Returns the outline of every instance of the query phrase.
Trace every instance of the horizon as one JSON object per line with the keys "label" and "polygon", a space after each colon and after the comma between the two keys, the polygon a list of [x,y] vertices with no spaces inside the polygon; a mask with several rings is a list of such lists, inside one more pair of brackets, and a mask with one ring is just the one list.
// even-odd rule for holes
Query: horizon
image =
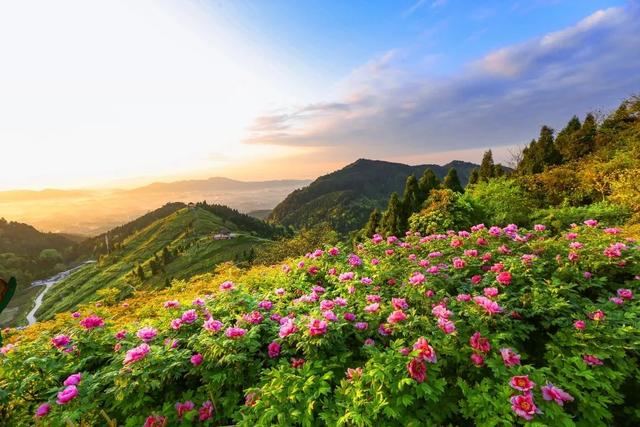
{"label": "horizon", "polygon": [[0,53],[9,65],[0,71],[0,138],[7,147],[0,191],[45,189],[132,188],[156,182],[223,177],[245,181],[316,178],[362,157],[409,164],[444,164],[456,159],[478,163],[484,151],[492,148],[496,161],[507,164],[511,154],[537,136],[539,126],[546,124],[558,130],[575,114],[582,118],[589,111],[608,111],[640,88],[640,76],[630,71],[640,66],[640,8],[635,1],[584,1],[487,3],[415,0],[359,7],[358,3],[308,1],[303,4],[286,0],[260,3],[170,2],[88,4],[84,2],[41,3],[37,10],[19,3],[0,4],[0,41]]}

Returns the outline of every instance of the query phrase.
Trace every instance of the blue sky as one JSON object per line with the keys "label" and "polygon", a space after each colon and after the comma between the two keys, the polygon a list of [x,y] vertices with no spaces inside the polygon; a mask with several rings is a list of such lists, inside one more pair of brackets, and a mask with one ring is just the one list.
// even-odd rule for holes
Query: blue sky
{"label": "blue sky", "polygon": [[543,123],[560,129],[574,114],[613,109],[623,98],[640,91],[640,5],[635,1],[548,0],[514,1],[398,0],[394,1],[264,0],[154,0],[93,2],[82,0],[35,0],[31,2],[0,2],[0,140],[10,163],[4,167],[0,189],[134,185],[151,181],[214,176],[242,179],[314,178],[363,157],[410,163],[445,163],[454,159],[480,161],[483,151],[491,147],[498,161],[508,161],[509,153],[534,138]]}

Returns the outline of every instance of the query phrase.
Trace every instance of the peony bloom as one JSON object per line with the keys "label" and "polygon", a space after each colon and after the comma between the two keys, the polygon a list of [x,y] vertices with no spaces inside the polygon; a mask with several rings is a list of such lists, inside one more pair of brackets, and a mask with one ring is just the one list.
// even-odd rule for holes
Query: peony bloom
{"label": "peony bloom", "polygon": [[203,361],[204,359],[202,355],[198,353],[197,353],[190,358],[191,363],[195,366],[199,366]]}
{"label": "peony bloom", "polygon": [[470,344],[474,349],[483,353],[486,353],[490,351],[491,347],[489,340],[481,335],[480,332],[475,332],[470,338]]}
{"label": "peony bloom", "polygon": [[533,396],[530,394],[523,395],[518,395],[511,397],[512,409],[517,415],[527,420],[531,420],[535,414],[539,412],[538,408],[536,406],[533,401]]}
{"label": "peony bloom", "polygon": [[217,332],[222,329],[223,324],[221,321],[210,318],[203,323],[203,328],[208,331],[213,332]]}
{"label": "peony bloom", "polygon": [[155,328],[149,327],[142,327],[136,334],[136,336],[140,339],[145,342],[148,342],[154,339],[157,335],[157,331]]}
{"label": "peony bloom", "polygon": [[103,319],[98,316],[94,315],[92,315],[85,318],[80,321],[80,325],[84,328],[88,330],[94,329],[95,328],[104,326],[104,322]]}
{"label": "peony bloom", "polygon": [[181,319],[182,323],[189,324],[193,323],[198,317],[196,310],[192,309],[187,311],[186,311],[182,314]]}
{"label": "peony bloom", "polygon": [[535,224],[534,226],[534,230],[540,232],[544,231],[546,230],[546,226],[541,224]]}
{"label": "peony bloom", "polygon": [[544,400],[551,401],[551,400],[555,401],[558,405],[563,406],[564,402],[573,401],[574,399],[570,394],[561,389],[556,387],[552,383],[547,383],[546,385],[541,387],[541,390]]}
{"label": "peony bloom", "polygon": [[199,416],[199,421],[205,421],[209,419],[213,416],[214,411],[214,407],[211,401],[205,401],[202,405],[202,407],[198,410]]}
{"label": "peony bloom", "polygon": [[175,330],[179,330],[182,325],[182,320],[178,318],[177,319],[173,319],[170,324],[171,328]]}
{"label": "peony bloom", "polygon": [[43,417],[47,415],[50,411],[52,406],[48,403],[42,403],[37,409],[35,415],[37,417]]}
{"label": "peony bloom", "polygon": [[272,341],[268,346],[268,354],[270,358],[275,358],[279,356],[281,349],[281,348],[280,344],[275,341]]}
{"label": "peony bloom", "polygon": [[633,294],[631,290],[630,289],[626,289],[623,288],[619,289],[617,291],[618,298],[619,297],[623,299],[629,300],[633,299]]}
{"label": "peony bloom", "polygon": [[341,273],[338,277],[339,280],[343,282],[345,281],[349,281],[354,279],[355,275],[353,272],[343,272],[345,273]]}
{"label": "peony bloom", "polygon": [[437,363],[437,357],[435,352],[432,346],[430,346],[428,342],[424,337],[420,337],[413,346],[413,350],[418,351],[418,358],[423,359],[431,363]]}
{"label": "peony bloom", "polygon": [[426,378],[426,365],[423,359],[419,358],[413,358],[407,365],[407,370],[411,378],[415,380],[419,383],[425,382]]}
{"label": "peony bloom", "polygon": [[359,322],[355,323],[354,327],[359,330],[366,330],[368,327],[368,323],[366,322]]}
{"label": "peony bloom", "polygon": [[334,322],[338,320],[337,316],[335,314],[332,310],[328,310],[323,312],[323,317],[327,320],[332,321]]}
{"label": "peony bloom", "polygon": [[595,227],[598,225],[598,221],[594,219],[587,219],[589,220],[585,220],[583,223],[589,227]]}
{"label": "peony bloom", "polygon": [[230,327],[226,329],[225,334],[228,338],[232,339],[236,339],[241,337],[245,335],[247,331],[245,329],[237,327]]}
{"label": "peony bloom", "polygon": [[118,340],[122,340],[126,337],[127,333],[127,331],[125,330],[119,330],[115,335],[115,339]]}
{"label": "peony bloom", "polygon": [[578,330],[584,330],[586,326],[586,325],[585,321],[581,320],[576,320],[574,323],[574,327]]}
{"label": "peony bloom", "polygon": [[363,344],[365,345],[363,346],[373,346],[375,345],[375,341],[371,338],[369,338],[365,340]]}
{"label": "peony bloom", "polygon": [[291,360],[293,369],[294,368],[299,368],[303,366],[305,362],[306,361],[302,358],[292,358]]}
{"label": "peony bloom", "polygon": [[401,322],[407,319],[407,317],[405,313],[401,310],[396,310],[390,314],[387,319],[387,322],[393,324]]}
{"label": "peony bloom", "polygon": [[178,402],[175,406],[178,416],[179,419],[182,419],[185,414],[195,408],[195,404],[191,401],[187,401],[183,403]]}
{"label": "peony bloom", "polygon": [[82,377],[81,373],[77,373],[69,376],[62,384],[66,386],[77,385],[80,383]]}
{"label": "peony bloom", "polygon": [[320,309],[324,311],[333,309],[335,305],[334,301],[330,300],[322,300],[320,303]]}
{"label": "peony bloom", "polygon": [[496,279],[500,284],[505,285],[510,285],[512,280],[512,276],[510,272],[506,271],[502,271],[497,275]]}
{"label": "peony bloom", "polygon": [[127,351],[124,359],[123,364],[125,365],[136,362],[146,357],[150,350],[149,344],[144,343],[139,346],[131,349]]}
{"label": "peony bloom", "polygon": [[500,349],[501,356],[505,365],[505,366],[510,367],[521,364],[520,363],[520,356],[511,349],[509,348],[504,348]]}
{"label": "peony bloom", "polygon": [[368,313],[374,313],[378,311],[380,307],[380,304],[378,303],[374,303],[369,305],[364,308],[364,311]]}
{"label": "peony bloom", "polygon": [[68,385],[64,390],[60,391],[57,395],[57,402],[59,405],[63,405],[68,403],[72,400],[78,395],[78,391],[75,385]]}
{"label": "peony bloom", "polygon": [[498,295],[499,292],[497,288],[493,287],[486,287],[488,288],[484,288],[483,291],[484,295],[489,298],[492,298]]}
{"label": "peony bloom", "polygon": [[589,314],[589,318],[595,321],[600,321],[605,319],[606,315],[602,310],[598,310],[594,312]]}
{"label": "peony bloom", "polygon": [[454,268],[459,269],[461,269],[465,267],[466,266],[466,262],[463,259],[459,258],[454,258],[453,260],[453,264]]}
{"label": "peony bloom", "polygon": [[472,284],[476,285],[480,283],[482,280],[482,276],[480,275],[473,275],[471,279]]}
{"label": "peony bloom", "polygon": [[460,302],[466,302],[471,301],[471,295],[467,294],[460,294],[456,296],[456,300]]}
{"label": "peony bloom", "polygon": [[416,272],[409,278],[409,283],[413,285],[417,285],[421,284],[425,282],[425,277],[422,273]]}
{"label": "peony bloom", "polygon": [[75,312],[71,314],[72,318],[79,318],[81,315],[81,313],[79,312]]}
{"label": "peony bloom", "polygon": [[296,332],[297,331],[297,327],[295,325],[293,320],[289,318],[285,318],[287,319],[281,324],[279,332],[279,336],[280,338],[284,338]]}
{"label": "peony bloom", "polygon": [[477,353],[472,353],[474,354],[471,354],[470,358],[473,364],[479,367],[484,365],[484,358],[482,355]]}
{"label": "peony bloom", "polygon": [[454,322],[451,321],[443,318],[439,318],[438,321],[438,327],[446,334],[450,334],[454,332],[455,332],[456,328]]}
{"label": "peony bloom", "polygon": [[159,415],[152,415],[148,416],[144,423],[143,427],[165,427],[167,422],[166,417]]}
{"label": "peony bloom", "polygon": [[223,291],[229,291],[234,289],[235,288],[235,284],[231,281],[224,281],[219,287],[220,290]]}
{"label": "peony bloom", "polygon": [[256,311],[252,311],[251,313],[245,314],[244,313],[243,318],[247,323],[254,324],[258,324],[262,322],[264,318],[260,312]]}
{"label": "peony bloom", "polygon": [[51,342],[53,346],[59,349],[65,347],[70,344],[71,340],[69,336],[65,335],[57,335],[51,339]]}
{"label": "peony bloom", "polygon": [[513,376],[509,383],[511,387],[517,390],[526,392],[531,390],[535,387],[535,383],[531,381],[527,375],[522,376]]}
{"label": "peony bloom", "polygon": [[361,377],[363,372],[362,367],[357,367],[359,368],[348,368],[345,374],[345,375],[348,380],[352,380],[355,378]]}
{"label": "peony bloom", "polygon": [[308,326],[309,330],[309,334],[312,336],[324,335],[326,333],[327,329],[327,324],[325,321],[317,319],[312,319],[309,324]]}
{"label": "peony bloom", "polygon": [[473,298],[475,303],[484,309],[487,313],[491,315],[500,313],[504,310],[495,302],[483,296],[477,296]]}
{"label": "peony bloom", "polygon": [[594,366],[599,365],[603,365],[603,361],[597,357],[593,355],[586,354],[583,356],[583,360],[587,365]]}
{"label": "peony bloom", "polygon": [[179,308],[180,306],[180,302],[176,300],[170,300],[165,302],[164,302],[163,306],[168,309],[171,308]]}

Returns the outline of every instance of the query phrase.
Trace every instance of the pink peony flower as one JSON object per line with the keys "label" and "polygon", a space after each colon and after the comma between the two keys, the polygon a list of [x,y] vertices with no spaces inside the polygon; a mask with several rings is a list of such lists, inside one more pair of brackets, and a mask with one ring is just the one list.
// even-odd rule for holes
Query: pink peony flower
{"label": "pink peony flower", "polygon": [[357,367],[359,368],[348,368],[345,374],[346,378],[351,381],[355,378],[361,377],[363,372],[362,367]]}
{"label": "pink peony flower", "polygon": [[432,346],[430,346],[428,342],[424,337],[420,337],[413,346],[413,350],[418,351],[418,358],[423,359],[431,363],[437,363],[437,357],[435,352]]}
{"label": "pink peony flower", "polygon": [[65,335],[57,335],[51,339],[51,342],[53,346],[59,349],[65,347],[70,344],[71,340],[69,336]]}
{"label": "pink peony flower", "polygon": [[443,318],[439,318],[438,321],[438,327],[446,334],[450,334],[454,332],[455,332],[456,328],[454,322],[451,321]]}
{"label": "pink peony flower", "polygon": [[585,354],[583,357],[583,361],[590,366],[603,365],[603,361],[597,357],[593,355]]}
{"label": "pink peony flower", "polygon": [[471,295],[467,294],[460,294],[456,296],[456,300],[460,302],[466,302],[471,301]]}
{"label": "pink peony flower", "polygon": [[586,325],[585,321],[581,320],[576,320],[574,323],[574,327],[578,330],[584,330],[586,326]]}
{"label": "pink peony flower", "polygon": [[353,280],[355,276],[356,275],[352,272],[343,272],[345,273],[341,273],[338,277],[339,280],[343,282]]}
{"label": "pink peony flower", "polygon": [[68,403],[72,400],[78,395],[78,391],[75,385],[69,385],[64,389],[57,394],[57,402],[59,405],[63,405]]}
{"label": "pink peony flower", "polygon": [[546,385],[541,387],[541,390],[544,400],[551,401],[551,400],[555,401],[558,405],[563,406],[564,402],[573,401],[574,399],[570,394],[561,389],[556,387],[552,383],[547,383]]}
{"label": "pink peony flower", "polygon": [[213,332],[217,332],[221,330],[223,325],[221,321],[210,318],[203,323],[203,328],[208,331]]}
{"label": "pink peony flower", "polygon": [[122,340],[126,337],[127,333],[127,331],[125,330],[119,330],[115,335],[115,339],[118,340]]}
{"label": "pink peony flower", "polygon": [[544,231],[546,230],[546,226],[541,224],[535,224],[534,226],[534,230],[540,232]]}
{"label": "pink peony flower", "polygon": [[366,322],[359,322],[355,323],[354,327],[359,330],[366,330],[368,327],[368,323]]}
{"label": "pink peony flower", "polygon": [[190,324],[196,321],[198,317],[196,310],[192,309],[187,311],[186,311],[182,314],[181,319],[182,323]]}
{"label": "pink peony flower", "polygon": [[364,308],[364,311],[368,313],[374,313],[378,311],[380,307],[380,305],[379,303],[375,303],[369,305]]}
{"label": "pink peony flower", "polygon": [[82,377],[81,373],[77,373],[69,376],[62,384],[66,386],[77,385],[80,383]]}
{"label": "pink peony flower", "polygon": [[365,340],[364,343],[365,346],[373,346],[375,345],[375,341],[371,338],[369,338]]}
{"label": "pink peony flower", "polygon": [[299,368],[303,366],[305,362],[305,359],[301,358],[292,358],[291,360],[293,369],[294,368]]}
{"label": "pink peony flower", "polygon": [[470,357],[471,360],[473,364],[479,367],[484,365],[484,357],[480,354],[476,353],[472,353]]}
{"label": "pink peony flower", "polygon": [[424,382],[426,379],[426,364],[422,358],[413,358],[407,365],[407,370],[410,377],[420,383]]}
{"label": "pink peony flower", "polygon": [[409,283],[413,285],[417,285],[421,284],[425,282],[425,277],[422,273],[416,272],[409,278]]}
{"label": "pink peony flower", "polygon": [[264,318],[260,312],[256,311],[252,311],[251,313],[245,314],[244,313],[243,318],[247,323],[254,324],[258,324],[262,322]]}
{"label": "pink peony flower", "polygon": [[79,312],[74,312],[71,314],[72,318],[77,318],[81,317],[81,313]]}
{"label": "pink peony flower", "polygon": [[505,366],[510,367],[521,364],[520,363],[520,356],[511,349],[509,348],[504,348],[500,349],[501,356],[505,365]]}
{"label": "pink peony flower", "polygon": [[481,335],[480,332],[475,332],[470,338],[470,344],[474,349],[483,353],[486,353],[490,351],[491,347],[489,340]]}
{"label": "pink peony flower", "polygon": [[159,415],[152,415],[148,416],[144,423],[143,427],[165,427],[167,422],[166,417]]}
{"label": "pink peony flower", "polygon": [[465,267],[466,266],[466,262],[460,258],[454,258],[453,260],[453,264],[454,268],[459,269],[461,269]]}
{"label": "pink peony flower", "polygon": [[50,411],[52,406],[48,403],[42,403],[37,409],[35,415],[37,417],[43,417],[47,415]]}
{"label": "pink peony flower", "polygon": [[219,287],[220,290],[223,291],[229,291],[234,289],[235,288],[235,284],[231,281],[224,281]]}
{"label": "pink peony flower", "polygon": [[511,284],[512,278],[512,276],[510,272],[506,271],[502,271],[497,275],[496,279],[499,283],[503,285],[507,285]]}
{"label": "pink peony flower", "polygon": [[598,221],[593,219],[587,219],[589,220],[585,220],[584,223],[586,225],[589,227],[596,227],[598,225]]}
{"label": "pink peony flower", "polygon": [[175,406],[178,416],[179,419],[182,419],[184,415],[188,412],[192,411],[195,407],[194,403],[190,401],[187,401],[183,403],[178,402]]}
{"label": "pink peony flower", "polygon": [[633,299],[633,294],[631,290],[630,289],[626,289],[622,288],[617,290],[617,294],[620,298],[624,299],[629,300]]}
{"label": "pink peony flower", "polygon": [[209,419],[213,416],[214,411],[214,407],[211,401],[205,401],[202,405],[200,409],[198,410],[199,416],[199,421],[205,421]]}
{"label": "pink peony flower", "polygon": [[281,349],[281,348],[280,344],[275,341],[272,341],[268,346],[268,354],[270,358],[275,358],[279,356]]}
{"label": "pink peony flower", "polygon": [[533,401],[533,396],[530,394],[523,395],[518,395],[511,397],[512,409],[517,415],[527,420],[531,420],[535,414],[539,412],[538,408],[536,406]]}
{"label": "pink peony flower", "polygon": [[529,391],[535,387],[535,383],[531,381],[527,375],[522,376],[513,376],[509,383],[511,387],[517,390],[526,392]]}
{"label": "pink peony flower", "polygon": [[484,288],[483,291],[484,295],[489,298],[492,298],[498,295],[499,292],[497,288],[493,287],[486,287],[488,288]]}
{"label": "pink peony flower", "polygon": [[164,302],[163,306],[168,309],[171,308],[176,308],[180,307],[180,302],[176,300],[170,300],[165,302]]}
{"label": "pink peony flower", "polygon": [[94,315],[92,315],[85,318],[80,321],[80,325],[87,330],[90,330],[95,328],[104,326],[104,322],[103,319],[98,316]]}
{"label": "pink peony flower", "polygon": [[204,359],[202,355],[198,353],[197,353],[190,358],[191,363],[195,366],[199,366],[203,361]]}
{"label": "pink peony flower", "polygon": [[473,275],[471,279],[472,284],[476,285],[480,283],[482,280],[482,276],[480,275]]}
{"label": "pink peony flower", "polygon": [[291,319],[287,318],[280,326],[279,335],[280,338],[284,338],[296,332],[297,328],[294,323],[295,322]]}
{"label": "pink peony flower", "polygon": [[504,310],[495,302],[483,296],[477,296],[473,298],[475,303],[484,309],[487,313],[491,315],[500,313]]}
{"label": "pink peony flower", "polygon": [[230,327],[226,329],[225,334],[228,338],[232,339],[236,339],[241,337],[245,335],[247,331],[245,329],[237,327]]}
{"label": "pink peony flower", "polygon": [[136,336],[140,339],[145,342],[148,342],[154,339],[157,335],[157,331],[155,328],[149,327],[142,327],[136,334]]}
{"label": "pink peony flower", "polygon": [[175,330],[179,330],[182,325],[182,320],[178,318],[177,319],[173,319],[170,324],[171,328]]}
{"label": "pink peony flower", "polygon": [[344,313],[343,318],[347,321],[351,322],[355,321],[356,317],[355,314],[354,314],[350,312],[346,312],[348,313]]}
{"label": "pink peony flower", "polygon": [[326,333],[327,329],[327,324],[325,321],[317,319],[312,319],[308,325],[309,329],[309,334],[312,336],[324,335]]}
{"label": "pink peony flower", "polygon": [[127,351],[124,359],[123,364],[125,365],[136,362],[146,357],[150,350],[149,344],[144,343],[139,346],[131,349]]}
{"label": "pink peony flower", "polygon": [[595,321],[600,321],[605,319],[606,315],[602,310],[598,310],[594,312],[589,314],[589,318]]}
{"label": "pink peony flower", "polygon": [[387,319],[387,322],[393,324],[401,322],[407,319],[407,317],[405,313],[401,310],[396,310],[390,314]]}

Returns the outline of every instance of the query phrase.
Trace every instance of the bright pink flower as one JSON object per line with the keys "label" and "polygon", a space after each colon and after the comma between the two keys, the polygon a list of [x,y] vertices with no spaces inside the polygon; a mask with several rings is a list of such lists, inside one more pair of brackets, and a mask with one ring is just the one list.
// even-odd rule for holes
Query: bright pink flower
{"label": "bright pink flower", "polygon": [[47,415],[50,411],[52,406],[48,403],[42,403],[37,409],[35,415],[37,417],[43,417]]}
{"label": "bright pink flower", "polygon": [[262,322],[264,318],[260,312],[256,311],[252,311],[251,313],[245,314],[243,315],[243,319],[247,322],[251,324],[258,324]]}
{"label": "bright pink flower", "polygon": [[482,280],[482,276],[480,275],[473,275],[471,279],[472,284],[476,285],[480,283]]}
{"label": "bright pink flower", "polygon": [[287,318],[280,326],[279,335],[280,338],[284,338],[296,332],[297,328],[294,323],[295,322],[291,319]]}
{"label": "bright pink flower", "polygon": [[346,321],[353,322],[356,318],[355,314],[354,314],[350,312],[346,312],[348,313],[344,313],[343,317]]}
{"label": "bright pink flower", "polygon": [[445,334],[449,334],[453,333],[456,329],[454,322],[451,321],[443,318],[439,318],[438,321],[438,326]]}
{"label": "bright pink flower", "polygon": [[205,401],[202,405],[198,412],[199,412],[199,421],[205,421],[209,419],[213,416],[214,411],[214,407],[211,401]]}
{"label": "bright pink flower", "polygon": [[233,282],[229,281],[224,281],[219,287],[220,290],[223,291],[229,291],[234,289],[235,288],[235,284]]}
{"label": "bright pink flower", "polygon": [[338,277],[339,280],[343,282],[353,280],[355,276],[356,275],[352,272],[343,272],[345,273],[341,273]]}
{"label": "bright pink flower", "polygon": [[155,328],[149,327],[142,327],[136,334],[136,336],[140,339],[145,342],[148,342],[154,339],[157,335],[157,331]]}
{"label": "bright pink flower", "polygon": [[175,330],[179,330],[182,325],[182,320],[178,318],[177,319],[173,319],[170,324],[171,328]]}
{"label": "bright pink flower", "polygon": [[431,363],[437,363],[437,357],[435,352],[433,348],[424,337],[420,337],[413,346],[413,349],[419,352],[417,357],[425,360]]}
{"label": "bright pink flower", "polygon": [[574,323],[574,327],[578,330],[584,330],[586,326],[586,325],[585,321],[581,320],[576,320]]}
{"label": "bright pink flower", "polygon": [[364,311],[368,313],[373,313],[378,311],[380,307],[380,305],[379,303],[375,303],[369,305],[364,308]]}
{"label": "bright pink flower", "polygon": [[513,376],[510,381],[510,386],[515,389],[521,391],[527,392],[535,387],[535,383],[531,381],[527,375],[522,376]]}
{"label": "bright pink flower", "polygon": [[202,363],[204,359],[202,355],[203,354],[196,353],[198,354],[193,355],[190,360],[191,362],[194,366],[198,366]]}
{"label": "bright pink flower", "polygon": [[409,278],[409,283],[413,285],[417,285],[421,284],[425,282],[425,277],[422,273],[416,272]]}
{"label": "bright pink flower", "polygon": [[66,386],[77,385],[80,383],[82,377],[81,373],[77,373],[70,375],[62,384]]}
{"label": "bright pink flower", "polygon": [[624,304],[624,300],[622,298],[616,297],[613,297],[609,298],[609,302],[610,301],[617,305],[621,305]]}
{"label": "bright pink flower", "polygon": [[332,247],[332,248],[328,250],[329,255],[334,256],[335,256],[339,255],[340,251],[339,248],[335,247]]}
{"label": "bright pink flower", "polygon": [[407,370],[411,378],[415,380],[419,383],[425,382],[426,378],[426,365],[423,359],[416,357],[411,360],[407,365]]}
{"label": "bright pink flower", "polygon": [[470,338],[470,344],[474,349],[479,351],[483,353],[486,353],[490,351],[491,347],[489,340],[481,335],[480,332],[475,332]]}
{"label": "bright pink flower", "polygon": [[589,318],[595,321],[600,321],[605,319],[606,315],[602,310],[598,310],[594,312],[589,314]]}
{"label": "bright pink flower", "polygon": [[472,353],[470,357],[471,360],[473,364],[479,367],[484,365],[484,357],[480,354],[476,353]]}
{"label": "bright pink flower", "polygon": [[401,310],[409,308],[405,298],[392,298],[392,306],[397,310]]}
{"label": "bright pink flower", "polygon": [[368,303],[374,303],[382,301],[380,295],[368,295],[367,294],[366,299]]}
{"label": "bright pink flower", "polygon": [[223,325],[221,321],[210,318],[203,323],[203,328],[208,331],[213,332],[217,332],[221,330]]}
{"label": "bright pink flower", "polygon": [[375,345],[375,341],[371,338],[369,338],[365,340],[364,343],[365,346],[373,346]]}
{"label": "bright pink flower", "polygon": [[127,334],[127,331],[125,330],[119,330],[115,335],[115,339],[117,340],[121,340],[125,338]]}
{"label": "bright pink flower", "polygon": [[598,225],[598,221],[593,219],[587,219],[589,220],[585,220],[584,223],[586,225],[589,227],[596,227]]}
{"label": "bright pink flower", "polygon": [[149,415],[146,420],[143,427],[165,427],[167,421],[166,417],[159,415]]}
{"label": "bright pink flower", "polygon": [[533,401],[533,398],[531,394],[527,394],[523,395],[518,395],[511,397],[512,409],[517,415],[527,420],[531,420],[535,414],[539,412],[538,408],[536,406]]}
{"label": "bright pink flower", "polygon": [[163,306],[168,309],[169,308],[176,308],[180,307],[180,305],[179,301],[175,300],[171,300],[164,302]]}
{"label": "bright pink flower", "polygon": [[471,301],[471,295],[467,294],[460,294],[456,296],[456,300],[460,302],[466,302]]}
{"label": "bright pink flower", "polygon": [[483,291],[484,295],[489,298],[492,298],[498,295],[499,291],[497,288],[493,287],[486,287],[488,288],[484,288]]}
{"label": "bright pink flower", "polygon": [[363,372],[362,367],[357,367],[359,368],[348,368],[345,375],[348,380],[352,380],[355,378],[361,377]]}
{"label": "bright pink flower", "polygon": [[512,276],[510,272],[506,271],[502,271],[497,275],[496,279],[499,283],[503,285],[507,285],[511,284],[512,278]]}
{"label": "bright pink flower", "polygon": [[53,346],[59,349],[67,346],[71,341],[70,337],[66,335],[57,335],[51,339],[51,342]]}
{"label": "bright pink flower", "polygon": [[312,319],[308,325],[309,329],[309,334],[312,336],[324,335],[326,333],[327,329],[327,324],[325,321],[317,319]]}
{"label": "bright pink flower", "polygon": [[63,405],[68,403],[72,400],[78,395],[78,391],[75,385],[69,385],[64,389],[57,394],[57,402],[59,405]]}
{"label": "bright pink flower", "polygon": [[434,305],[432,309],[432,313],[435,317],[444,319],[448,319],[453,313],[449,310],[447,308],[444,304],[445,303],[441,303]]}
{"label": "bright pink flower", "polygon": [[541,224],[535,224],[534,226],[534,230],[540,232],[544,231],[546,230],[546,226]]}
{"label": "bright pink flower", "polygon": [[303,366],[305,362],[305,359],[301,358],[292,358],[291,360],[293,369],[294,368],[299,368]]}
{"label": "bright pink flower", "polygon": [[573,401],[574,399],[570,394],[561,389],[556,387],[552,383],[547,383],[546,385],[541,387],[541,390],[544,400],[551,401],[551,400],[555,401],[558,405],[563,406],[564,402]]}
{"label": "bright pink flower", "polygon": [[358,322],[354,324],[354,327],[359,330],[366,330],[368,327],[368,323],[366,322]]}
{"label": "bright pink flower", "polygon": [[500,313],[504,310],[495,302],[483,296],[477,296],[473,298],[475,303],[484,309],[487,313],[491,315]]}
{"label": "bright pink flower", "polygon": [[504,348],[500,349],[501,356],[505,365],[505,366],[510,367],[521,364],[520,363],[520,356],[511,349],[509,348]]}
{"label": "bright pink flower", "polygon": [[85,318],[80,321],[80,325],[84,328],[88,330],[94,329],[95,328],[104,326],[104,322],[103,319],[98,316],[94,315],[92,315]]}
{"label": "bright pink flower", "polygon": [[583,355],[583,361],[590,366],[603,365],[603,361],[597,357],[593,355],[592,355],[587,354]]}
{"label": "bright pink flower", "polygon": [[268,346],[268,354],[270,358],[275,358],[279,356],[281,349],[281,348],[280,344],[275,341],[272,341]]}
{"label": "bright pink flower", "polygon": [[71,314],[72,318],[78,318],[82,315],[78,312],[74,312]]}
{"label": "bright pink flower", "polygon": [[186,311],[182,314],[181,319],[182,323],[190,324],[196,321],[198,317],[198,316],[195,310],[191,308],[191,310]]}
{"label": "bright pink flower", "polygon": [[321,310],[325,311],[326,310],[331,310],[333,309],[335,305],[334,301],[330,300],[323,300],[320,302],[320,306]]}
{"label": "bright pink flower", "polygon": [[574,262],[578,260],[579,258],[579,254],[575,252],[572,251],[568,253],[568,257],[569,261]]}
{"label": "bright pink flower", "polygon": [[405,313],[401,310],[396,310],[390,314],[387,319],[387,322],[393,324],[401,322],[407,319],[407,317]]}
{"label": "bright pink flower", "polygon": [[633,294],[631,290],[630,289],[626,289],[622,288],[617,290],[617,294],[620,298],[629,300],[633,299]]}
{"label": "bright pink flower", "polygon": [[459,258],[454,258],[453,260],[453,264],[454,268],[459,269],[461,269],[465,267],[466,266],[466,262],[463,259]]}
{"label": "bright pink flower", "polygon": [[184,415],[188,412],[192,411],[195,407],[195,404],[191,401],[187,401],[183,403],[178,402],[175,406],[178,416],[179,419],[182,419]]}
{"label": "bright pink flower", "polygon": [[144,343],[139,346],[131,349],[127,351],[124,359],[123,364],[125,365],[136,362],[146,357],[150,350],[149,344]]}
{"label": "bright pink flower", "polygon": [[226,329],[225,334],[228,338],[232,339],[236,339],[241,337],[245,335],[247,331],[245,329],[237,327],[230,327]]}

